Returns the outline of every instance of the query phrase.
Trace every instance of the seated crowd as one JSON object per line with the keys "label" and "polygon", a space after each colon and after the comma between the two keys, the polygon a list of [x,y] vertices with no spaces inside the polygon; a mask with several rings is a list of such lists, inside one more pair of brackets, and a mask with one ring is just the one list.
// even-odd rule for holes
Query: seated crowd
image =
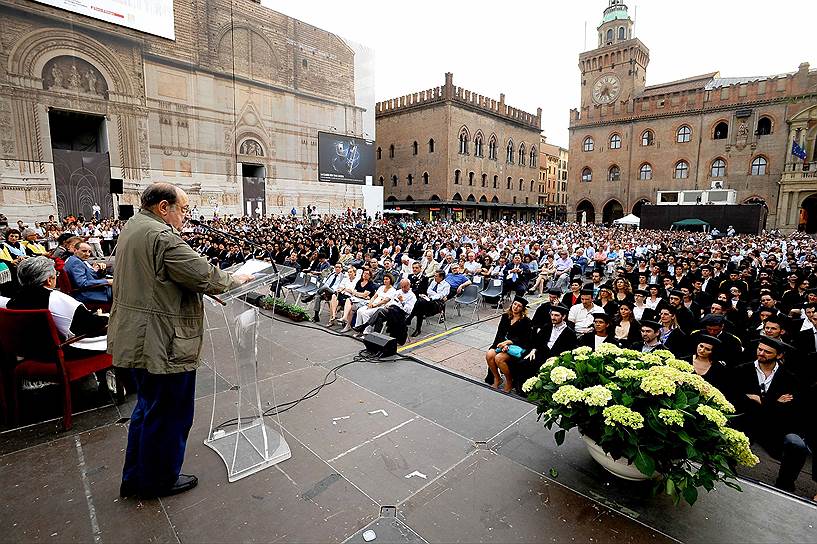
{"label": "seated crowd", "polygon": [[[328,308],[328,325],[359,334],[383,326],[403,344],[414,320],[413,336],[421,334],[424,318],[445,313],[445,303],[475,283],[499,285],[498,305],[504,297],[511,301],[486,356],[486,383],[505,392],[516,390],[550,357],[581,345],[596,348],[606,342],[643,352],[665,349],[692,363],[697,373],[723,391],[740,412],[732,423],[782,461],[777,486],[791,490],[809,452],[815,448],[815,422],[806,415],[815,410],[817,391],[817,241],[803,234],[762,233],[714,239],[702,233],[629,230],[594,225],[496,222],[428,223],[373,219],[352,212],[323,218],[291,215],[256,218],[217,219],[184,229],[182,236],[191,246],[222,268],[256,258],[291,267],[290,279],[300,272],[317,278],[317,292],[301,300],[310,306],[317,323],[325,302]],[[105,267],[88,263],[94,248],[74,232],[64,233],[44,248],[57,268],[69,275],[77,301],[104,302],[110,284]],[[38,235],[7,229],[0,256],[19,291],[19,266],[28,258],[42,254]],[[527,295],[546,295],[529,317]]]}

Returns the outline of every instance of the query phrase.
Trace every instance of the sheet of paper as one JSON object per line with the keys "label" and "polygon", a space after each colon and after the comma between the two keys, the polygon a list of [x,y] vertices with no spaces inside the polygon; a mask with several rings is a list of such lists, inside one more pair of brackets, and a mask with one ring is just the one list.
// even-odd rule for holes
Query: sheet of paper
{"label": "sheet of paper", "polygon": [[257,273],[270,267],[272,265],[268,262],[254,259],[252,259],[245,262],[240,268],[231,274],[235,275],[242,274],[253,275]]}

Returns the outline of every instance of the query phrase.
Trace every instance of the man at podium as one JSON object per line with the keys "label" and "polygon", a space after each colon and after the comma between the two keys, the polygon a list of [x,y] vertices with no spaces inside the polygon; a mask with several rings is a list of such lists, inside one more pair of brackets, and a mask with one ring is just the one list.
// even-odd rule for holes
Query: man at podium
{"label": "man at podium", "polygon": [[196,476],[180,474],[188,435],[193,420],[195,380],[203,338],[203,315],[202,294],[215,295],[239,286],[252,278],[247,275],[232,276],[209,264],[206,258],[197,254],[179,235],[189,209],[188,198],[184,191],[169,183],[154,183],[141,194],[141,210],[128,221],[119,238],[116,256],[116,274],[113,284],[113,300],[109,324],[108,347],[115,366],[130,369],[136,387],[137,401],[131,417],[120,493],[122,497],[136,495],[144,498],[170,495],[186,491],[198,485]]}

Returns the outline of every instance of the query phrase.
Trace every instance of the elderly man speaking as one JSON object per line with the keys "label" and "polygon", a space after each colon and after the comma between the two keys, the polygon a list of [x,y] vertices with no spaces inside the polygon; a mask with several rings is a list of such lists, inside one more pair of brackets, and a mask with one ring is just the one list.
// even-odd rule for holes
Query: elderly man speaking
{"label": "elderly man speaking", "polygon": [[141,211],[127,222],[118,240],[116,276],[113,285],[113,302],[109,324],[108,347],[116,367],[131,369],[137,392],[137,400],[130,422],[120,495],[124,497],[135,495],[143,498],[172,495],[192,489],[199,482],[195,476],[180,474],[187,438],[193,420],[195,379],[203,337],[203,317],[202,294],[219,294],[250,280],[250,276],[232,276],[211,265],[184,242],[179,234],[189,208],[187,194],[171,184],[157,183],[149,186],[141,195]]}

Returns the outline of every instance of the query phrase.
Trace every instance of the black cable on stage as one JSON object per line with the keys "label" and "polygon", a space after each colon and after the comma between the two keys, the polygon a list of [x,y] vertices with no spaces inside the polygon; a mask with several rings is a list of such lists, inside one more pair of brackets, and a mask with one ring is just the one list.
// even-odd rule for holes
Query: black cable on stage
{"label": "black cable on stage", "polygon": [[[280,403],[263,411],[260,417],[268,417],[281,414],[295,407],[301,402],[317,395],[325,386],[330,385],[336,381],[338,376],[337,371],[344,367],[354,363],[364,362],[371,363],[411,361],[430,366],[412,355],[397,355],[385,360],[380,358],[377,353],[370,353],[363,349],[352,360],[338,365],[327,371],[322,383],[314,387],[297,400]],[[259,308],[259,313],[275,321],[285,322],[293,326],[321,331],[327,334],[347,338],[357,339],[324,327],[303,323],[293,322],[289,320],[285,321],[272,314],[268,314]],[[214,432],[240,423],[252,421],[257,418],[249,417],[245,418],[234,418],[224,421],[214,428]],[[438,370],[455,375],[446,369],[434,366]],[[462,326],[479,323],[479,321]]]}
{"label": "black cable on stage", "polygon": [[[330,385],[336,381],[338,377],[338,370],[354,363],[367,362],[365,363],[376,364],[384,361],[375,354],[369,354],[365,350],[361,350],[352,360],[335,366],[326,373],[322,383],[314,387],[298,399],[281,403],[267,409],[262,412],[261,417],[269,417],[281,414],[293,408],[303,401],[316,396],[325,386]],[[240,423],[248,423],[257,418],[251,417],[244,418],[234,418],[224,421],[214,428],[214,432]],[[388,362],[397,362],[401,360],[409,360],[409,358],[404,356],[399,356],[392,359],[388,359]]]}

